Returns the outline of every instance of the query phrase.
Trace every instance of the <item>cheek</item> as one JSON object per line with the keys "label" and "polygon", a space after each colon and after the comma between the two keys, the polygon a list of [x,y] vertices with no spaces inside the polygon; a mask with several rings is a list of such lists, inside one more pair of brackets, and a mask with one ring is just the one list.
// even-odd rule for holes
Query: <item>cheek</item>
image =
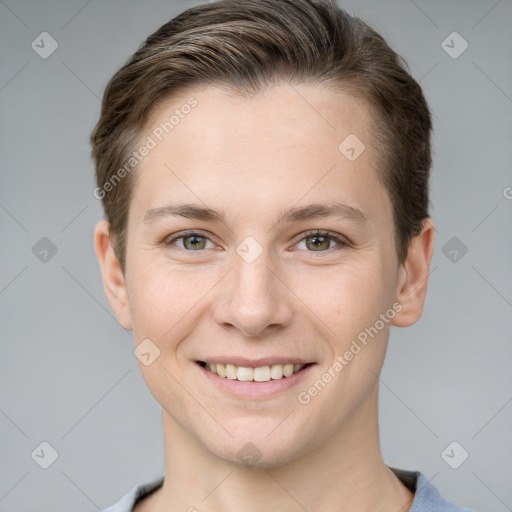
{"label": "cheek", "polygon": [[152,261],[148,258],[135,268],[133,272],[131,302],[135,338],[148,338],[156,340],[160,343],[173,344],[173,340],[179,339],[179,334],[201,310],[202,304],[206,303],[205,296],[216,284],[215,274],[211,272],[173,267],[166,261]]}
{"label": "cheek", "polygon": [[369,256],[356,262],[352,262],[334,267],[306,271],[296,276],[293,283],[290,287],[305,303],[313,314],[317,316],[324,324],[327,339],[339,340],[342,344],[348,342],[369,324],[373,324],[378,318],[389,306],[387,297],[389,297],[388,283],[383,274],[383,270],[377,261]]}

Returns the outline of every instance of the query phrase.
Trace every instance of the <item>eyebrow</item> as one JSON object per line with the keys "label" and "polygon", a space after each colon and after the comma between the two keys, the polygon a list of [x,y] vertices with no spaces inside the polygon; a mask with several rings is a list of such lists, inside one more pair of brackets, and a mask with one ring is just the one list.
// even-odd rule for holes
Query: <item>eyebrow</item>
{"label": "eyebrow", "polygon": [[[302,207],[290,207],[280,212],[275,224],[288,223],[306,220],[316,218],[327,218],[327,217],[348,219],[357,221],[361,223],[366,223],[369,219],[360,209],[338,202],[329,202],[325,204],[312,204]],[[186,218],[211,222],[215,222],[226,223],[226,216],[224,211],[212,209],[199,204],[189,203],[178,203],[164,206],[149,210],[145,214],[143,222],[148,223],[156,219],[169,216],[180,216]]]}

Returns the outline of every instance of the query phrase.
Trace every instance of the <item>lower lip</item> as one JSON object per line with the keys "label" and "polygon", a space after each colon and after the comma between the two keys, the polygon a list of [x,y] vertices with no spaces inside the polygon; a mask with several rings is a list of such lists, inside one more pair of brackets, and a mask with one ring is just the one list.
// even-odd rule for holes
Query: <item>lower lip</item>
{"label": "lower lip", "polygon": [[288,377],[263,382],[249,381],[239,381],[235,379],[229,379],[218,375],[203,367],[197,363],[194,363],[203,374],[215,385],[228,394],[243,399],[255,400],[260,399],[266,399],[288,390],[302,381],[310,372],[315,365],[315,362],[309,366],[304,368]]}

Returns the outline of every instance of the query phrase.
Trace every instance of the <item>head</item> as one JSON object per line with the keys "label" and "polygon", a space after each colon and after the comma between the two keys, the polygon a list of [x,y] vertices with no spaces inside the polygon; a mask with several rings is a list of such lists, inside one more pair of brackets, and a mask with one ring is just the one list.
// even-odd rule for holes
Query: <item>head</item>
{"label": "head", "polygon": [[[226,460],[236,460],[236,450],[251,440],[263,454],[261,465],[290,460],[322,443],[352,422],[361,411],[375,408],[376,388],[391,326],[409,326],[421,317],[433,244],[433,225],[428,214],[431,118],[423,93],[401,59],[375,31],[328,0],[223,0],[189,9],[157,30],[113,77],[105,90],[100,119],[91,136],[97,183],[95,195],[102,199],[106,217],[96,228],[95,241],[107,295],[122,326],[133,330],[136,346],[147,339],[160,353],[151,365],[140,364],[145,380],[166,414],[210,452]],[[247,399],[233,396],[213,385],[198,362],[219,362],[231,358],[251,362],[285,358],[311,363],[297,385],[274,396]],[[286,427],[266,436],[289,413]],[[320,379],[326,385],[320,390],[307,392]]]}

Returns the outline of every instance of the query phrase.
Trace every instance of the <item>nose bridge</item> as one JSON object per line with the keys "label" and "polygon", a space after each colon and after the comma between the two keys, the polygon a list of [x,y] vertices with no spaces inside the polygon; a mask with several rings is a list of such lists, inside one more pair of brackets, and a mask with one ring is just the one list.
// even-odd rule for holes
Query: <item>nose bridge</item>
{"label": "nose bridge", "polygon": [[234,257],[233,270],[230,274],[226,293],[223,297],[215,312],[216,321],[221,324],[230,324],[235,326],[248,336],[258,336],[269,326],[286,325],[290,321],[292,312],[284,286],[275,275],[269,251],[260,250],[255,258],[254,246],[251,247],[249,240],[249,246],[240,245]]}
{"label": "nose bridge", "polygon": [[252,306],[252,303],[258,301],[262,303],[269,303],[275,300],[275,296],[272,292],[273,285],[272,282],[275,278],[270,267],[271,263],[267,253],[260,255],[254,262],[249,262],[240,257],[237,257],[234,264],[234,270],[232,278],[234,282],[232,299],[236,300],[249,301],[247,305]]}

